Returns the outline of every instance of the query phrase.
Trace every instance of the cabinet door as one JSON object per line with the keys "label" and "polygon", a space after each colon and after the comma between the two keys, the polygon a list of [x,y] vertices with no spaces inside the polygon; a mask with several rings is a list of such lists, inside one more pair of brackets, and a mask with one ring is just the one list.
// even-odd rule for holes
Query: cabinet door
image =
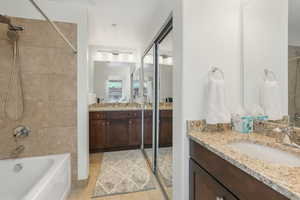
{"label": "cabinet door", "polygon": [[149,118],[145,118],[144,121],[145,121],[144,124],[144,144],[147,146],[151,146],[152,144],[152,129],[153,131],[152,117],[147,117]]}
{"label": "cabinet door", "polygon": [[105,148],[106,140],[106,121],[104,120],[90,120],[90,128],[89,135],[90,149],[92,150],[101,149]]}
{"label": "cabinet door", "polygon": [[129,146],[129,123],[128,119],[111,119],[113,120],[108,120],[107,125],[107,135],[106,133],[107,139],[107,146],[111,148]]}
{"label": "cabinet door", "polygon": [[205,171],[196,163],[191,159],[190,160],[190,200],[238,200],[235,196],[219,183]]}
{"label": "cabinet door", "polygon": [[172,146],[172,118],[160,118],[160,123],[159,140],[159,146]]}
{"label": "cabinet door", "polygon": [[130,142],[130,146],[136,146],[141,145],[141,120],[139,119],[130,119],[129,122],[129,127],[130,139],[129,144]]}

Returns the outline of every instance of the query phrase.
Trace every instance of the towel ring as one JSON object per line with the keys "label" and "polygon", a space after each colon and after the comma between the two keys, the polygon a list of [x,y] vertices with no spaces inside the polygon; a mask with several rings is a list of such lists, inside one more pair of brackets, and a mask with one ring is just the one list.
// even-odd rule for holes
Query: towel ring
{"label": "towel ring", "polygon": [[273,80],[272,79],[270,79],[270,74],[272,77],[274,82],[275,81],[277,81],[276,75],[273,71],[269,69],[266,69],[264,70],[265,74],[265,80]]}
{"label": "towel ring", "polygon": [[211,75],[217,72],[221,73],[223,79],[224,81],[224,72],[220,69],[216,67],[212,66],[209,72],[210,76]]}

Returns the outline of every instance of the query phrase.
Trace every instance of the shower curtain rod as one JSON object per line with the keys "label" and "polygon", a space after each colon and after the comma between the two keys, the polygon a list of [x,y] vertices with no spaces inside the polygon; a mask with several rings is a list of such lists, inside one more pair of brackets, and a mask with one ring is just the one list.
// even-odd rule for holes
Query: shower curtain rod
{"label": "shower curtain rod", "polygon": [[68,45],[73,51],[76,55],[78,51],[77,50],[68,39],[61,31],[54,22],[53,23],[50,19],[36,3],[34,0],[29,0],[32,4],[38,11],[47,21],[60,36]]}

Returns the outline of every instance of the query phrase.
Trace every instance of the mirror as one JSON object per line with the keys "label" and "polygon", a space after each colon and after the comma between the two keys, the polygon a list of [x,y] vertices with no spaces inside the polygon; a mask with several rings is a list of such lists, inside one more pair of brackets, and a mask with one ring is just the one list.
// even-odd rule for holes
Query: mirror
{"label": "mirror", "polygon": [[143,91],[144,101],[143,110],[144,114],[143,125],[143,137],[144,151],[148,160],[152,167],[153,170],[154,168],[154,164],[153,160],[154,156],[154,146],[155,144],[151,141],[154,141],[153,129],[154,125],[153,115],[154,109],[154,79],[155,75],[154,54],[154,45],[143,58],[143,80]]}
{"label": "mirror", "polygon": [[[298,0],[299,10],[290,9],[289,16],[296,16],[288,19],[288,4],[295,3],[298,1],[296,0],[242,0],[243,25],[242,28],[242,50],[243,54],[242,57],[243,65],[242,69],[243,77],[243,94],[242,96],[244,107],[248,113],[258,113],[262,112],[269,117],[269,120],[281,120],[283,116],[288,114],[288,103],[291,110],[296,110],[292,107],[292,102],[289,98],[294,91],[295,84],[291,82],[291,76],[289,77],[291,67],[288,61],[288,47],[296,45],[293,40],[299,41],[300,37],[295,31],[300,29],[293,26],[299,26],[300,18],[297,11],[300,11],[300,5]],[[295,20],[298,22],[291,22]],[[296,61],[293,62],[295,66]],[[289,113],[293,116],[291,112]]]}
{"label": "mirror", "polygon": [[172,151],[173,122],[172,124],[173,118],[173,59],[172,55],[173,51],[172,44],[172,31],[167,34],[167,36],[158,44],[159,60],[158,64],[159,72],[159,96],[160,100],[159,113],[159,133],[158,140],[159,142],[157,154],[157,173],[160,180],[161,184],[164,188],[169,199],[172,199],[172,155],[173,149]]}
{"label": "mirror", "polygon": [[289,0],[289,24],[288,33],[289,38],[288,40],[289,44],[288,49],[288,61],[289,59],[288,66],[288,111],[291,121],[294,122],[297,127],[300,127],[300,13],[299,15],[300,7],[300,2],[296,0]]}
{"label": "mirror", "polygon": [[139,102],[140,97],[142,96],[142,92],[140,79],[141,75],[141,68],[137,68],[131,75],[131,79],[130,77],[131,83],[131,98],[133,102]]}
{"label": "mirror", "polygon": [[127,103],[131,102],[138,97],[139,93],[139,76],[135,73],[131,72],[136,68],[136,64],[133,63],[117,62],[95,61],[94,64],[94,87],[95,93],[99,101],[105,103]]}

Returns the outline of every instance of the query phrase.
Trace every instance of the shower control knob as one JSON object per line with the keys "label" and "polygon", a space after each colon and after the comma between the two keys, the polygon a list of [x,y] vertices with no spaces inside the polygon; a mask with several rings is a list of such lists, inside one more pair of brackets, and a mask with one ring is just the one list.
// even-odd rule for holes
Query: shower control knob
{"label": "shower control knob", "polygon": [[16,127],[14,130],[14,137],[17,138],[23,138],[29,136],[29,135],[31,131],[28,127],[24,126],[21,125],[21,126]]}

